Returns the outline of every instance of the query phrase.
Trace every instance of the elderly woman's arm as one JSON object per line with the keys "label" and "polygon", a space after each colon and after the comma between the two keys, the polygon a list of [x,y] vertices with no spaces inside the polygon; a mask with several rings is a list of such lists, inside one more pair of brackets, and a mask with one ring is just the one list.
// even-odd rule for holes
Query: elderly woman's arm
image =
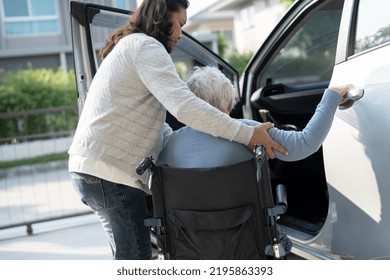
{"label": "elderly woman's arm", "polygon": [[[289,151],[288,155],[281,154],[277,151],[274,151],[277,158],[284,161],[295,161],[303,159],[314,153],[320,148],[328,133],[332,124],[335,112],[346,91],[341,86],[342,90],[339,88],[335,88],[337,91],[330,89],[326,89],[322,98],[316,109],[315,113],[305,128],[301,131],[288,131],[275,128],[270,128],[268,131],[269,135],[277,142],[279,143]],[[248,124],[255,125],[259,123],[253,121],[245,120],[244,122]]]}

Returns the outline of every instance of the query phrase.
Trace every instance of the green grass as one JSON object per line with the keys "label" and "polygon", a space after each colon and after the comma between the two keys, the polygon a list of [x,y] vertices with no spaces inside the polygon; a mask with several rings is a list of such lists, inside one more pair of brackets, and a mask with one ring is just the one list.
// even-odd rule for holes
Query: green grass
{"label": "green grass", "polygon": [[0,162],[0,169],[10,168],[20,166],[27,165],[31,165],[45,163],[54,161],[67,160],[69,156],[66,151],[63,153],[51,154],[37,157],[33,158],[17,160]]}

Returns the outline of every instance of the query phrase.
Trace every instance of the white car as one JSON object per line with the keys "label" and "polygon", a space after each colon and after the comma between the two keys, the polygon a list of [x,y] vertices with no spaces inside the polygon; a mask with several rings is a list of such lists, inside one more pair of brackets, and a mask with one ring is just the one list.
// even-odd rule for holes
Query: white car
{"label": "white car", "polygon": [[[270,160],[272,184],[283,183],[287,188],[289,206],[287,212],[279,221],[293,243],[293,253],[308,259],[390,259],[390,147],[390,37],[390,0],[301,0],[294,3],[249,63],[240,80],[236,71],[224,61],[186,33],[172,54],[173,60],[183,62],[189,70],[194,65],[216,65],[236,84],[238,105],[231,116],[250,118],[261,121],[273,121],[279,128],[300,130],[305,126],[313,113],[324,91],[330,85],[352,84],[356,89],[350,92],[349,101],[338,109],[330,133],[319,151],[305,160],[287,163],[277,160]],[[107,35],[129,18],[128,12],[87,3],[71,2],[71,13],[73,44],[78,91],[81,109],[91,81],[100,63],[97,53]],[[176,127],[173,121],[169,120],[172,126]]]}

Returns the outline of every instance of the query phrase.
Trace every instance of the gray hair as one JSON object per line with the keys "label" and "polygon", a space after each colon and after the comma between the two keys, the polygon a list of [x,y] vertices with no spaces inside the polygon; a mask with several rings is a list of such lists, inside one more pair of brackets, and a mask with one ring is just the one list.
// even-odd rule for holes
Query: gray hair
{"label": "gray hair", "polygon": [[202,99],[223,112],[228,112],[235,103],[235,88],[231,82],[218,68],[210,66],[200,67],[195,66],[193,72],[189,78],[186,83],[190,90],[198,97]]}

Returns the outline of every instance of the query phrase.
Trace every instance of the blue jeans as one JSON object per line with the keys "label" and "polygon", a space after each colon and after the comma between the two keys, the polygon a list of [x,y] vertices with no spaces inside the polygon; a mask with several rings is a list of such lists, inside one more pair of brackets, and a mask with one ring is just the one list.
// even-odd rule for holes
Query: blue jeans
{"label": "blue jeans", "polygon": [[145,195],[144,191],[128,186],[114,183],[86,174],[72,172],[71,175],[74,187],[78,193],[83,203],[90,207],[99,218],[108,238],[113,254],[113,259],[151,259],[151,245],[149,229],[144,224],[144,219],[147,215],[147,209]]}

